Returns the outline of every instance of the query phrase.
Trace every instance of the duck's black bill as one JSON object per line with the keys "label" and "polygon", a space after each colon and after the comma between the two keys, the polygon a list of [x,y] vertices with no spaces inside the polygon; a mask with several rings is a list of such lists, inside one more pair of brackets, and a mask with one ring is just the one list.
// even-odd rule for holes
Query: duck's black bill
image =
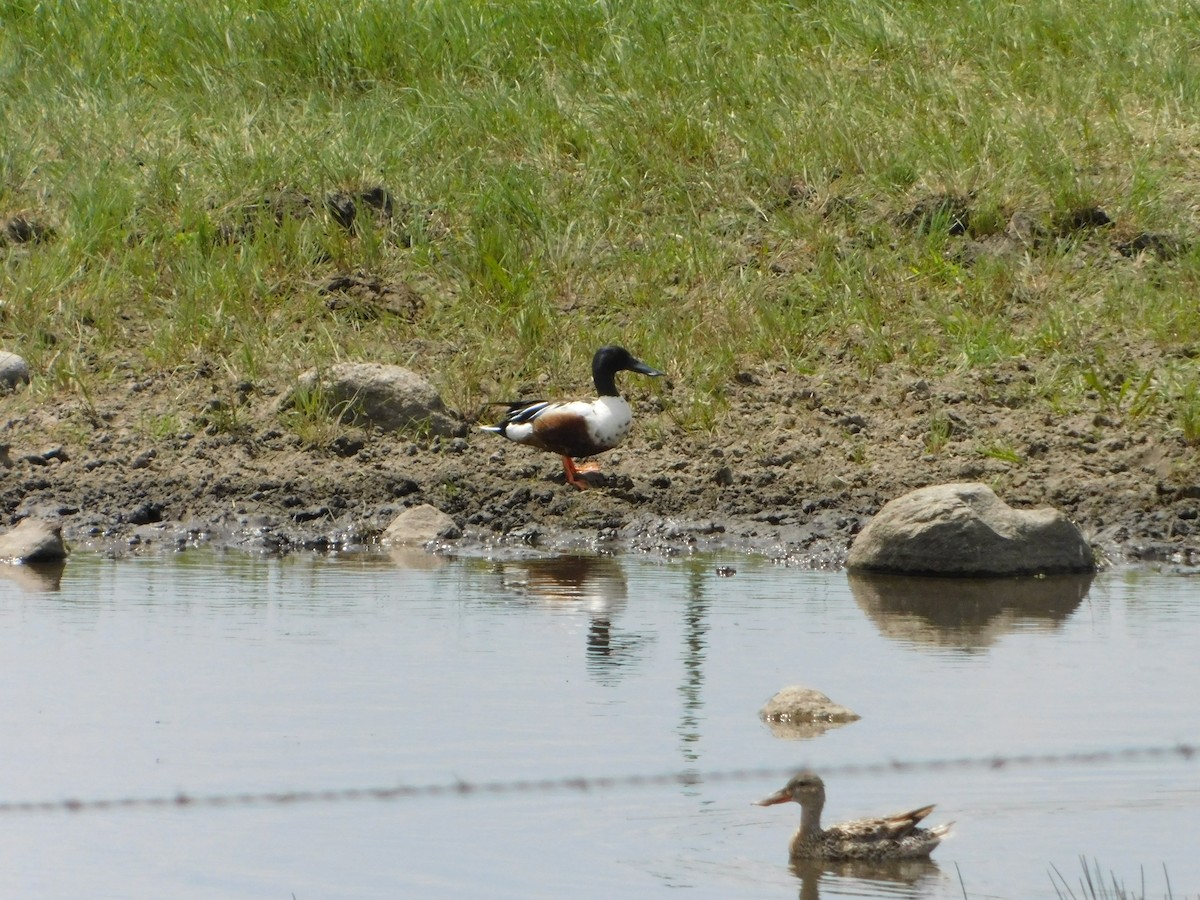
{"label": "duck's black bill", "polygon": [[635,360],[633,364],[630,366],[630,370],[644,375],[656,377],[663,377],[665,373],[652,368],[639,360]]}

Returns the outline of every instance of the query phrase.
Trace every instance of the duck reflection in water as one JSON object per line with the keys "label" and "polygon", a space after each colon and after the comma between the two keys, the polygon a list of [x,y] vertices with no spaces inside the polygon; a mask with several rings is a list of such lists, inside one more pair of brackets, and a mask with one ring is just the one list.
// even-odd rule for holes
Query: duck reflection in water
{"label": "duck reflection in water", "polygon": [[943,879],[942,869],[931,858],[862,860],[791,860],[790,869],[800,881],[799,900],[819,900],[822,881],[827,887],[826,896],[872,896],[922,897],[929,895],[931,883]]}
{"label": "duck reflection in water", "polygon": [[627,583],[620,563],[609,557],[566,555],[551,557],[510,561],[503,564],[505,587],[552,607],[573,606],[586,610],[589,621],[586,640],[588,672],[601,680],[616,679],[630,665],[640,658],[639,650],[650,638],[644,635],[622,632],[613,622],[625,608],[628,594]]}

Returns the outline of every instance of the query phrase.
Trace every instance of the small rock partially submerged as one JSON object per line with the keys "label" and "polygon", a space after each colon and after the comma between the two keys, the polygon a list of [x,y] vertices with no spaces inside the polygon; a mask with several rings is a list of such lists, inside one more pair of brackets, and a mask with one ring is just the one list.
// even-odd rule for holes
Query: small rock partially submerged
{"label": "small rock partially submerged", "polygon": [[63,540],[60,526],[36,519],[24,519],[10,530],[0,535],[0,561],[12,563],[40,563],[61,561],[67,557],[67,550]]}
{"label": "small rock partially submerged", "polygon": [[423,545],[438,539],[456,539],[462,534],[454,520],[447,514],[428,504],[424,504],[406,510],[395,518],[381,536],[382,543],[395,546]]}
{"label": "small rock partially submerged", "polygon": [[303,392],[316,399],[331,413],[353,422],[391,432],[408,429],[427,430],[431,434],[441,436],[463,436],[466,432],[466,425],[446,408],[435,388],[425,379],[408,369],[398,366],[367,362],[337,364],[326,370],[312,369],[301,375],[296,388],[284,402],[284,406],[295,406],[298,394]]}
{"label": "small rock partially submerged", "polygon": [[1096,571],[1094,552],[1080,531],[1062,512],[1053,509],[1019,510],[1008,506],[985,484],[969,483],[937,485],[916,490],[888,502],[857,536],[846,560],[850,570],[888,573],[972,577],[1063,574]]}
{"label": "small rock partially submerged", "polygon": [[771,729],[776,736],[788,739],[807,739],[844,724],[858,720],[860,716],[849,709],[833,702],[829,697],[819,691],[801,686],[789,686],[776,693],[760,711],[760,717]]}

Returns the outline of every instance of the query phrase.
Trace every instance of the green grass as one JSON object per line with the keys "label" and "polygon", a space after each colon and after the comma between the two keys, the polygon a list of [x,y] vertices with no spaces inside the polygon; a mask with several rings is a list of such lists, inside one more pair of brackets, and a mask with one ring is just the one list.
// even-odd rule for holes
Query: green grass
{"label": "green grass", "polygon": [[1191,447],[1200,446],[1200,379],[1194,371],[1174,392],[1177,398],[1176,403],[1175,419],[1178,423],[1183,440]]}
{"label": "green grass", "polygon": [[289,395],[282,416],[283,421],[307,446],[328,446],[336,438],[347,432],[342,420],[348,417],[351,404],[347,402],[334,404],[327,395],[318,379],[312,386],[300,385]]}
{"label": "green grass", "polygon": [[[1193,357],[1200,328],[1200,216],[1194,160],[1200,138],[1200,10],[1191,2],[829,2],[371,2],[89,3],[84,0],[0,3],[0,220],[23,213],[55,227],[55,241],[0,247],[0,345],[29,359],[46,393],[77,394],[87,404],[130,369],[180,378],[207,364],[231,384],[247,379],[284,388],[300,369],[348,358],[419,364],[454,406],[469,412],[548,371],[565,386],[583,387],[594,347],[616,339],[679,378],[669,415],[683,429],[720,427],[733,374],[759,361],[814,374],[848,364],[869,377],[886,365],[932,374],[1026,361],[1035,376],[1034,400],[1056,410],[1163,416],[1193,445],[1200,430]],[[416,320],[352,320],[329,309],[316,288],[333,273],[359,269],[419,288],[427,304]],[[388,187],[411,221],[345,233],[322,207],[326,193],[379,185]],[[1173,260],[1117,255],[1114,242],[1145,230],[1174,236],[1190,246]],[[947,234],[952,217],[937,211],[915,223],[908,213],[937,196],[963,197],[971,213],[966,235]],[[1054,224],[1086,205],[1105,209],[1115,227],[1065,233]],[[1010,216],[1020,211],[1041,230],[1027,247],[1003,239]],[[311,209],[277,218],[263,197],[291,193],[311,198]]]}
{"label": "green grass", "polygon": [[1025,461],[1020,453],[1010,446],[1003,444],[991,444],[981,448],[980,453],[986,458],[994,459],[1014,465],[1020,465]]}
{"label": "green grass", "polygon": [[940,413],[931,417],[924,443],[925,453],[935,455],[940,453],[948,444],[953,434],[953,424],[947,415]]}

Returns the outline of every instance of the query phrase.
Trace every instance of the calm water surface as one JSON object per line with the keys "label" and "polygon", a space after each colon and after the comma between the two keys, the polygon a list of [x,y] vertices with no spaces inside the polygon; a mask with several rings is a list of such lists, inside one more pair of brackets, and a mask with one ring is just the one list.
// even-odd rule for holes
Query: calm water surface
{"label": "calm water surface", "polygon": [[[269,559],[193,552],[119,562],[78,554],[55,581],[7,566],[0,571],[0,794],[2,802],[297,790],[810,765],[819,770],[848,764],[1196,743],[1200,736],[1200,577],[1124,570],[1092,580],[968,584],[859,580],[740,558],[493,560],[420,558],[416,566],[379,557]],[[764,779],[605,790],[306,804],[66,813],[0,812],[0,897],[326,898],[611,896],[1025,898],[1056,897],[1049,871],[1055,865],[1078,891],[1081,853],[1139,892],[1144,868],[1148,896],[1166,896],[1165,864],[1174,898],[1200,894],[1200,761],[1170,760],[828,777],[827,820],[939,804],[929,821],[959,823],[930,864],[887,870],[792,871],[785,856],[799,807],[749,805],[780,785]],[[790,683],[815,687],[861,714],[862,720],[818,735],[778,736],[756,714],[773,693]]]}

